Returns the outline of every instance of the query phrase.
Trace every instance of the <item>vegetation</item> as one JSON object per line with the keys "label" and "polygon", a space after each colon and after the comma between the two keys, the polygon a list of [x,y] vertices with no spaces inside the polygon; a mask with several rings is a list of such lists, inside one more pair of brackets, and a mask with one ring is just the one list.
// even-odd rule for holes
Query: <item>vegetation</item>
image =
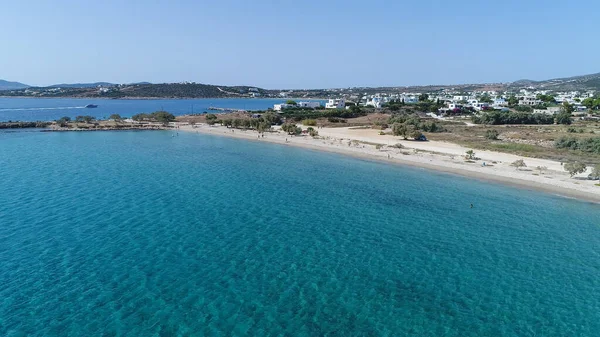
{"label": "vegetation", "polygon": [[596,180],[600,179],[600,164],[598,164],[594,166],[591,173],[590,172],[589,178]]}
{"label": "vegetation", "polygon": [[572,122],[571,117],[571,113],[565,112],[561,112],[556,116],[556,120],[557,124],[570,125]]}
{"label": "vegetation", "polygon": [[555,142],[554,146],[559,149],[565,149],[578,150],[589,153],[600,154],[600,137],[586,138],[562,137]]}
{"label": "vegetation", "polygon": [[317,125],[317,121],[313,119],[306,119],[302,121],[302,124],[306,126],[315,126]]}
{"label": "vegetation", "polygon": [[499,133],[498,131],[494,129],[489,129],[491,130],[486,130],[485,138],[487,139],[494,140],[498,140]]}
{"label": "vegetation", "polygon": [[529,113],[533,112],[533,108],[529,106],[523,105],[519,105],[513,108],[519,112],[529,112]]}
{"label": "vegetation", "polygon": [[594,97],[590,97],[583,100],[582,103],[585,106],[589,109],[593,110],[597,110],[600,109],[600,97],[596,96]]}
{"label": "vegetation", "polygon": [[218,117],[216,115],[212,114],[206,114],[205,119],[206,117],[206,123],[210,125],[214,125],[217,121]]}
{"label": "vegetation", "polygon": [[536,170],[538,170],[540,175],[542,174],[544,173],[542,172],[547,170],[547,167],[545,166],[538,166],[537,165]]}
{"label": "vegetation", "polygon": [[142,121],[155,122],[159,122],[165,124],[175,121],[175,116],[165,111],[157,111],[149,114],[143,113],[142,113],[132,116],[132,120],[141,122]]}
{"label": "vegetation", "polygon": [[291,105],[297,105],[297,102],[293,100],[288,100],[284,103],[286,104]]}
{"label": "vegetation", "polygon": [[109,119],[113,120],[117,122],[120,122],[124,119],[118,114],[111,114],[109,117]]}
{"label": "vegetation", "polygon": [[520,160],[517,160],[512,163],[511,162],[511,166],[515,167],[518,171],[519,170],[524,167],[528,167],[527,166],[523,159],[518,159]]}
{"label": "vegetation", "polygon": [[67,116],[65,116],[55,121],[61,127],[66,127],[71,120],[71,118]]}
{"label": "vegetation", "polygon": [[544,102],[549,103],[556,103],[555,98],[553,95],[539,94],[538,96],[537,94],[537,99],[538,99]]}
{"label": "vegetation", "polygon": [[318,131],[317,131],[313,128],[312,127],[308,127],[307,130],[310,136],[313,137],[313,138],[318,136]]}
{"label": "vegetation", "polygon": [[281,115],[286,118],[295,120],[299,121],[307,119],[328,118],[354,118],[363,116],[367,115],[369,110],[356,106],[352,106],[349,110],[337,109],[323,109],[301,108],[286,109],[282,111]]}
{"label": "vegetation", "polygon": [[86,123],[88,124],[95,120],[95,117],[87,115],[85,116],[76,116],[75,121],[75,122],[82,123]]}
{"label": "vegetation", "polygon": [[475,157],[475,152],[472,150],[468,150],[467,152],[466,150],[466,154],[465,158],[469,160],[473,160],[477,157]]}
{"label": "vegetation", "polygon": [[513,124],[538,124],[536,125],[550,124],[554,124],[554,116],[543,114],[534,114],[523,112],[510,112],[490,111],[478,116],[473,116],[472,119],[473,123],[478,124],[496,125]]}
{"label": "vegetation", "polygon": [[572,177],[578,174],[585,172],[587,168],[586,164],[585,164],[581,162],[578,161],[574,162],[565,163],[564,168],[570,175]]}
{"label": "vegetation", "polygon": [[281,128],[282,130],[290,135],[297,135],[301,134],[302,130],[301,128],[292,123],[286,123],[281,126]]}

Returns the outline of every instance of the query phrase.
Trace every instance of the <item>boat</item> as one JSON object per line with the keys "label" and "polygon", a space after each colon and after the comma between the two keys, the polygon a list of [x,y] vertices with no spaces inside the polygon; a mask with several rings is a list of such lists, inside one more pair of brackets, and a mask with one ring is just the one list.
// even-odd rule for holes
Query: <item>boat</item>
{"label": "boat", "polygon": [[84,107],[86,108],[96,108],[99,106],[94,104],[93,104],[89,104]]}

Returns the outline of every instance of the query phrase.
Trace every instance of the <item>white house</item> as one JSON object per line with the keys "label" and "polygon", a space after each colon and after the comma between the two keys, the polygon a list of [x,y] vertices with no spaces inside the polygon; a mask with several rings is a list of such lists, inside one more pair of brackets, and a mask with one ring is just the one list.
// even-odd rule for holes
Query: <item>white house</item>
{"label": "white house", "polygon": [[375,108],[381,108],[383,102],[381,98],[382,97],[373,97],[371,100],[367,101],[365,105],[367,106],[371,106]]}
{"label": "white house", "polygon": [[329,100],[326,104],[325,108],[328,109],[344,109],[345,107],[345,99],[329,99]]}
{"label": "white house", "polygon": [[401,101],[404,101],[404,103],[409,104],[419,103],[418,102],[418,96],[412,95],[407,95],[403,94],[401,97]]}
{"label": "white house", "polygon": [[321,106],[320,102],[310,101],[305,101],[301,102],[297,102],[297,107],[310,108],[318,108]]}
{"label": "white house", "polygon": [[287,108],[292,107],[294,106],[289,104],[283,103],[280,104],[275,104],[273,110],[276,111],[281,111]]}
{"label": "white house", "polygon": [[476,102],[471,105],[475,110],[479,111],[487,109],[490,106],[489,103],[481,102]]}
{"label": "white house", "polygon": [[492,106],[497,107],[502,107],[507,106],[507,103],[505,99],[503,98],[497,98],[493,100]]}
{"label": "white house", "polygon": [[541,100],[537,99],[537,97],[526,96],[521,100],[519,100],[519,105],[524,105],[533,106],[541,104],[542,102]]}

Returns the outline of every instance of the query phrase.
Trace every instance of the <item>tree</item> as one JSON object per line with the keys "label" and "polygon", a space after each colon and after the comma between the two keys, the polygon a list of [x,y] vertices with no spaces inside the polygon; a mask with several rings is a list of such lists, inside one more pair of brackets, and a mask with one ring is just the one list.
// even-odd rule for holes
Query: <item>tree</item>
{"label": "tree", "polygon": [[90,123],[95,120],[95,117],[94,117],[87,115],[85,116],[76,116],[75,122],[81,123],[82,122],[88,124],[86,123]]}
{"label": "tree", "polygon": [[429,95],[425,93],[421,94],[420,94],[418,98],[419,102],[425,102],[429,100]]}
{"label": "tree", "polygon": [[545,166],[537,166],[536,169],[540,172],[538,173],[542,174],[544,173],[542,172],[547,170],[547,167]]}
{"label": "tree", "polygon": [[570,116],[574,111],[574,107],[568,101],[564,101],[562,106],[561,109],[562,113],[567,114]]}
{"label": "tree", "polygon": [[590,172],[589,178],[596,180],[600,179],[600,164],[596,164],[593,168],[591,174]]}
{"label": "tree", "polygon": [[281,118],[278,114],[271,112],[267,112],[262,115],[263,120],[271,125],[275,124],[279,124],[281,122]]}
{"label": "tree", "polygon": [[572,122],[571,117],[571,113],[563,112],[562,112],[557,115],[556,116],[556,122],[557,124],[570,125]]}
{"label": "tree", "polygon": [[487,94],[482,95],[479,99],[480,102],[487,103],[492,103],[493,101],[490,96],[490,95],[486,93]]}
{"label": "tree", "polygon": [[257,126],[257,131],[263,133],[270,130],[271,128],[271,123],[264,121],[260,122],[259,123]]}
{"label": "tree", "polygon": [[175,121],[175,116],[172,114],[168,112],[164,111],[156,111],[151,114],[151,118],[158,122],[162,123],[165,125],[169,123],[170,122]]}
{"label": "tree", "polygon": [[510,164],[510,165],[514,167],[518,170],[519,170],[524,167],[528,167],[527,166],[523,159],[519,159]]}
{"label": "tree", "polygon": [[585,172],[587,168],[587,166],[583,163],[577,161],[575,162],[571,162],[564,164],[564,168],[570,175],[572,177],[578,174]]}
{"label": "tree", "polygon": [[284,123],[281,127],[281,129],[291,135],[299,135],[302,131],[303,130],[295,125],[296,124],[290,123]]}
{"label": "tree", "polygon": [[413,129],[412,131],[411,129],[409,136],[415,140],[419,140],[423,135],[422,132],[417,129]]}
{"label": "tree", "polygon": [[518,105],[519,101],[517,97],[516,96],[512,96],[510,97],[509,97],[507,101],[508,105],[512,107],[513,106],[514,106]]}
{"label": "tree", "polygon": [[407,139],[408,129],[405,123],[394,123],[392,127],[392,134],[395,136],[401,136],[405,139]]}
{"label": "tree", "polygon": [[55,121],[61,127],[65,127],[67,126],[69,121],[71,121],[71,118],[66,116],[65,116]]}
{"label": "tree", "polygon": [[466,159],[470,160],[474,160],[475,158],[475,152],[473,150],[470,150],[466,151]]}
{"label": "tree", "polygon": [[297,102],[293,100],[287,100],[285,104],[292,105],[297,105]]}
{"label": "tree", "polygon": [[539,94],[538,96],[537,94],[537,99],[538,99],[544,102],[549,103],[555,103],[555,99],[553,95],[551,95]]}
{"label": "tree", "polygon": [[207,124],[212,125],[216,124],[217,116],[213,114],[206,114],[206,116],[205,116]]}
{"label": "tree", "polygon": [[585,106],[589,109],[592,110],[596,110],[600,108],[600,97],[590,97],[583,100],[582,103]]}
{"label": "tree", "polygon": [[141,121],[148,120],[150,119],[150,115],[144,113],[140,113],[132,116],[132,120],[137,121]]}
{"label": "tree", "polygon": [[109,119],[116,121],[114,122],[118,122],[122,121],[122,117],[118,114],[111,114],[109,117]]}
{"label": "tree", "polygon": [[499,133],[498,131],[494,129],[489,129],[491,130],[487,130],[485,136],[486,139],[495,140],[497,140],[499,135]]}

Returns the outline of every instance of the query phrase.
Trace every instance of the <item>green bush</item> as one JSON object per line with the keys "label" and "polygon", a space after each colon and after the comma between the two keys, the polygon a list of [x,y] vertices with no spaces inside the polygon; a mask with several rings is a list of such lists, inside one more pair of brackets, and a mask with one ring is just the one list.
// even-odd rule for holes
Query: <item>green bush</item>
{"label": "green bush", "polygon": [[317,121],[313,119],[306,119],[302,121],[302,124],[306,126],[317,126]]}
{"label": "green bush", "polygon": [[498,131],[494,129],[489,129],[491,130],[487,130],[485,134],[485,138],[488,139],[493,140],[497,140],[499,135],[499,133]]}
{"label": "green bush", "polygon": [[579,150],[585,152],[591,153],[600,154],[600,137],[588,138],[579,139],[572,137],[563,137],[554,142],[555,148],[564,149]]}

